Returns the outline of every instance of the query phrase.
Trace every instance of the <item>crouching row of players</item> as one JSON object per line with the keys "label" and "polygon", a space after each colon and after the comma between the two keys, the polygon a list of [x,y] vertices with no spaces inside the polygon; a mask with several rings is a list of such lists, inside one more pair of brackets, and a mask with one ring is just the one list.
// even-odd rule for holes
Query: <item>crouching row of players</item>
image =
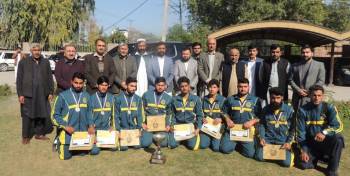
{"label": "crouching row of players", "polygon": [[[60,159],[70,159],[75,153],[69,150],[70,136],[76,131],[86,131],[94,135],[96,130],[111,130],[140,129],[140,145],[134,148],[148,148],[152,143],[152,133],[148,131],[146,120],[147,116],[160,115],[166,115],[166,139],[161,143],[162,147],[176,148],[180,144],[174,137],[173,125],[192,123],[195,127],[194,137],[180,143],[192,150],[210,148],[216,152],[220,151],[226,154],[232,153],[236,149],[243,155],[250,158],[254,157],[258,160],[263,161],[263,147],[267,144],[275,144],[286,150],[286,159],[279,163],[284,166],[291,166],[293,162],[293,154],[290,149],[295,136],[294,130],[297,126],[297,139],[301,152],[301,165],[304,169],[313,167],[322,156],[327,155],[329,159],[328,171],[335,173],[338,167],[341,151],[344,145],[343,138],[339,133],[343,127],[334,106],[322,101],[324,90],[321,86],[314,85],[311,89],[311,102],[304,106],[299,110],[295,121],[293,109],[283,101],[283,92],[277,88],[270,88],[270,104],[261,110],[259,98],[249,95],[249,83],[247,79],[238,80],[238,94],[226,99],[218,93],[220,88],[218,80],[211,80],[208,85],[209,94],[202,99],[190,93],[190,80],[184,76],[178,80],[180,91],[179,95],[172,97],[165,92],[166,86],[166,80],[161,77],[155,80],[155,90],[146,92],[142,98],[134,94],[137,88],[137,80],[129,77],[126,81],[127,89],[115,96],[107,92],[109,80],[103,76],[98,79],[98,92],[92,95],[83,91],[84,75],[76,72],[72,79],[72,88],[62,93],[56,98],[52,115],[52,122],[59,128],[58,139],[58,150]],[[230,137],[230,130],[236,125],[242,125],[244,129],[256,129],[256,138],[251,142],[233,141]],[[207,123],[207,117],[214,119],[214,124],[223,124],[224,128],[221,139],[217,139],[200,131],[203,124]],[[89,154],[98,154],[100,149],[95,146]],[[119,150],[127,150],[129,147],[120,147]]]}

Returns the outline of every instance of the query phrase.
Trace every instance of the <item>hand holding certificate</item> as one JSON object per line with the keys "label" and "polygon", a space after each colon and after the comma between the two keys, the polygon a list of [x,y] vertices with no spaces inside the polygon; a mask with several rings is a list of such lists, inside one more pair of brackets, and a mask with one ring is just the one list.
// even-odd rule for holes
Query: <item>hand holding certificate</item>
{"label": "hand holding certificate", "polygon": [[174,137],[176,141],[181,141],[189,139],[195,136],[195,129],[193,124],[191,123],[187,124],[184,124],[174,125]]}
{"label": "hand holding certificate", "polygon": [[230,140],[237,141],[241,141],[252,142],[254,139],[254,134],[255,130],[254,127],[252,127],[248,129],[244,129],[242,124],[235,124],[234,127],[230,128]]}
{"label": "hand holding certificate", "polygon": [[97,130],[97,135],[96,137],[97,141],[96,146],[102,148],[116,148],[118,143],[118,137],[119,133],[116,131],[101,130]]}
{"label": "hand holding certificate", "polygon": [[123,146],[136,146],[140,145],[140,130],[136,129],[132,130],[121,130],[120,133],[121,133],[120,138],[120,145]]}
{"label": "hand holding certificate", "polygon": [[222,125],[220,123],[216,125],[214,125],[214,120],[212,118],[208,117],[206,119],[207,123],[203,124],[203,127],[202,125],[201,131],[217,139],[220,139],[222,135],[221,130]]}
{"label": "hand holding certificate", "polygon": [[267,144],[263,147],[263,159],[270,160],[285,160],[286,158],[286,150],[281,148],[281,145],[277,145]]}
{"label": "hand holding certificate", "polygon": [[93,145],[94,140],[94,136],[89,135],[88,132],[74,132],[72,135],[70,143],[69,150],[91,150]]}

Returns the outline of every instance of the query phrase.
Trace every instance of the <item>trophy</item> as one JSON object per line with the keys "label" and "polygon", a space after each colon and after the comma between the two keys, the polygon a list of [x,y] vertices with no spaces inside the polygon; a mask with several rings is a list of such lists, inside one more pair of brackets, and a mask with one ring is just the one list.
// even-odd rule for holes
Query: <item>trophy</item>
{"label": "trophy", "polygon": [[164,133],[157,133],[153,135],[153,139],[155,142],[157,147],[155,152],[152,154],[151,161],[150,159],[151,164],[164,164],[166,160],[165,156],[162,154],[160,145],[162,141],[166,138],[166,134]]}

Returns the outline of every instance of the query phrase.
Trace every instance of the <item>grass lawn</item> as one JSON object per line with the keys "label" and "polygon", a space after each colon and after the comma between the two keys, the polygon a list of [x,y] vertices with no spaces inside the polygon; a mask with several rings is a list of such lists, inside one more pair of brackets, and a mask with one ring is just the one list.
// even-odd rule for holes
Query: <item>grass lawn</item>
{"label": "grass lawn", "polygon": [[[167,163],[164,165],[150,165],[149,161],[151,154],[143,150],[130,150],[126,152],[115,152],[103,151],[99,156],[78,156],[66,161],[59,160],[57,152],[52,152],[52,141],[38,141],[33,139],[30,144],[25,146],[21,144],[21,120],[19,112],[19,106],[15,95],[8,98],[0,98],[0,105],[1,109],[0,118],[0,170],[1,176],[7,176],[28,175],[32,176],[45,175],[82,175],[86,176],[93,175],[158,175],[239,175],[291,175],[295,176],[300,175],[323,175],[322,171],[310,170],[303,171],[296,168],[283,168],[276,164],[265,162],[258,162],[254,160],[245,158],[237,153],[226,155],[219,153],[215,153],[208,150],[190,151],[182,147],[173,150],[167,149],[163,150],[167,158]],[[340,175],[346,175],[350,173],[350,150],[348,146],[343,152],[339,172]],[[350,120],[344,121],[344,133],[347,142],[350,137],[350,131],[348,128]],[[54,135],[52,134],[48,136],[53,139]]]}

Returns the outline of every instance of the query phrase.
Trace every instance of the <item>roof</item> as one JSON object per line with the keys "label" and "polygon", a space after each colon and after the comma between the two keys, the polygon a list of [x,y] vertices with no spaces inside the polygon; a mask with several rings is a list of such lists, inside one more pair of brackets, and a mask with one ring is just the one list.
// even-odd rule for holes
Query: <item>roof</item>
{"label": "roof", "polygon": [[337,32],[333,30],[323,27],[311,24],[291,21],[262,21],[256,22],[244,23],[230,26],[220,29],[209,35],[209,37],[217,39],[219,43],[230,43],[240,41],[256,39],[268,39],[285,41],[301,45],[305,44],[309,44],[313,46],[318,46],[327,44],[339,41],[346,40],[350,39],[350,31],[342,33]]}

